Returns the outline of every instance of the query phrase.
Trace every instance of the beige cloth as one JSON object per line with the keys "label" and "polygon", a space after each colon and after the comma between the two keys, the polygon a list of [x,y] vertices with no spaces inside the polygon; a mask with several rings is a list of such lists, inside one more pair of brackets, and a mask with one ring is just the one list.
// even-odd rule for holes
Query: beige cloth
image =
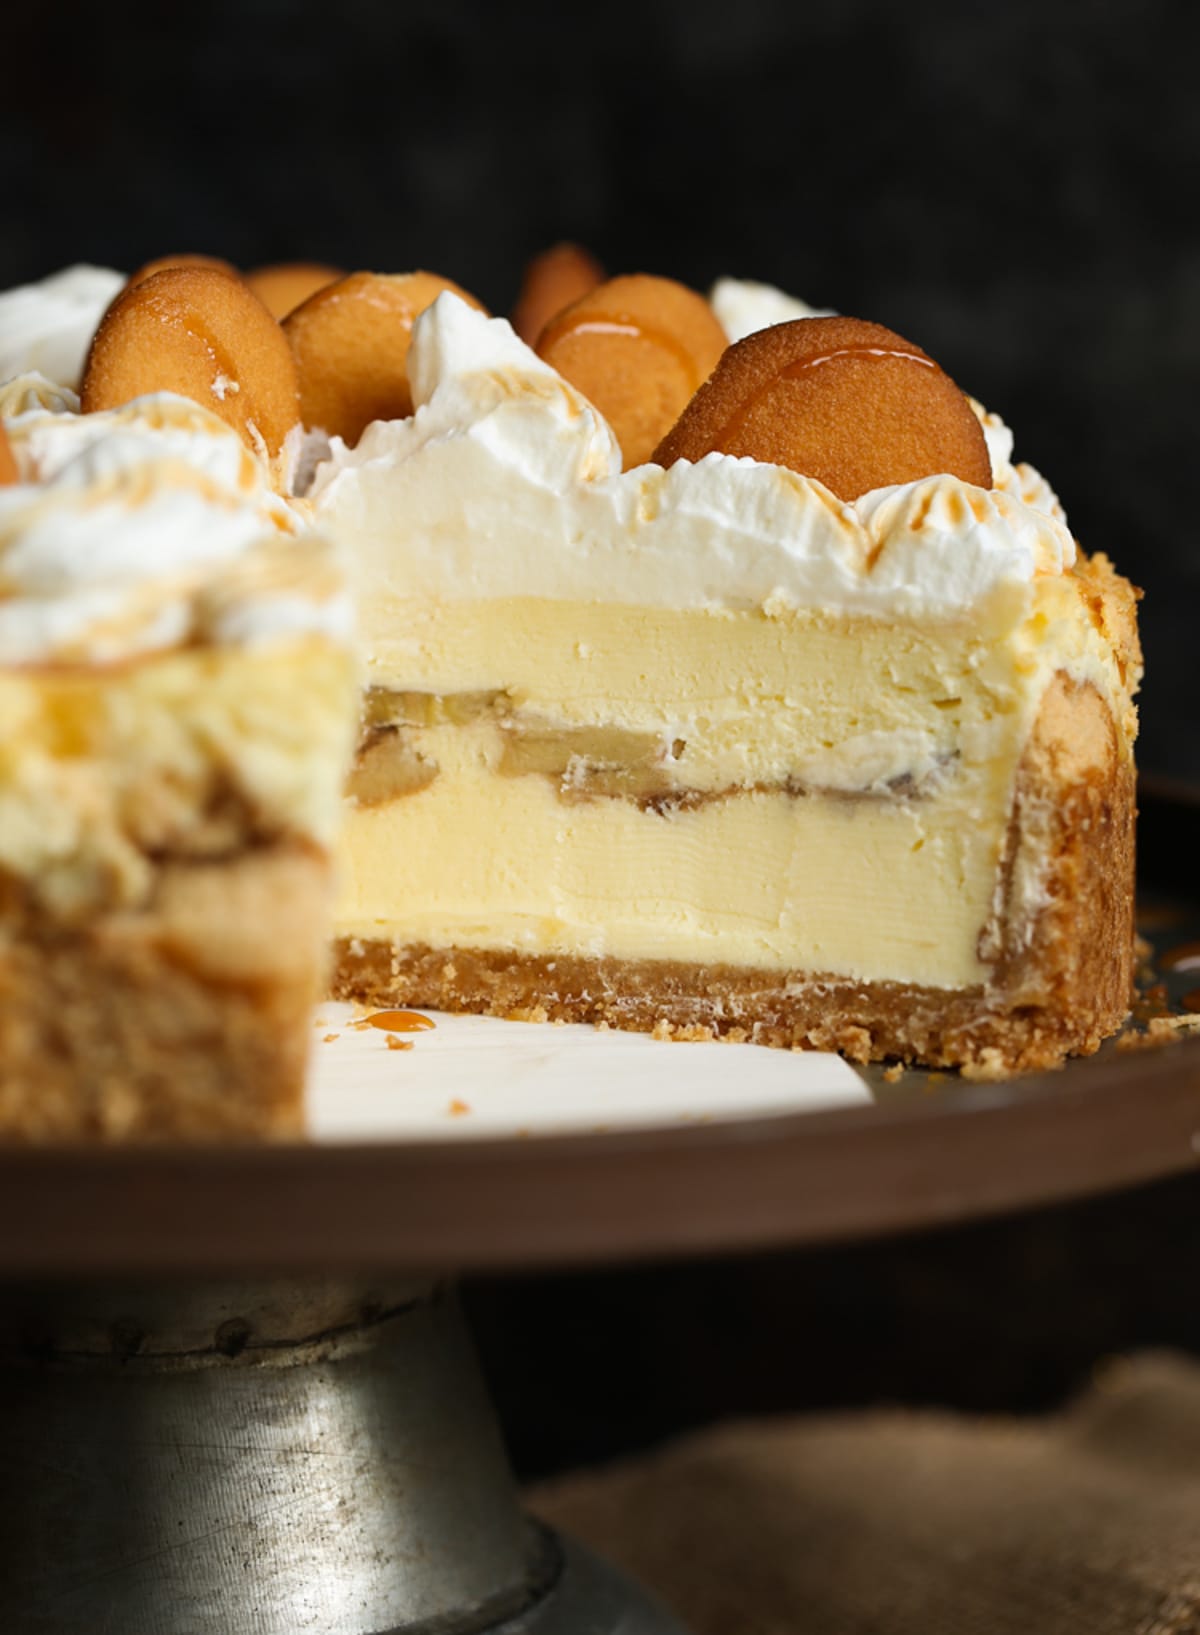
{"label": "beige cloth", "polygon": [[1081,1401],[1050,1419],[970,1420],[944,1414],[884,1411],[732,1424],[694,1435],[652,1456],[543,1484],[530,1496],[534,1511],[595,1547],[651,1588],[701,1635],[1200,1635],[1200,1365],[1174,1356],[1152,1355],[1105,1366]]}

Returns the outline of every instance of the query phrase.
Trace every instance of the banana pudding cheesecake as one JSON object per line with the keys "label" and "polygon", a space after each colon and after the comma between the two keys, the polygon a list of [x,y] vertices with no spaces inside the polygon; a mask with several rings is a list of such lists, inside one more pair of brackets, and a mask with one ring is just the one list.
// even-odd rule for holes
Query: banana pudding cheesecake
{"label": "banana pudding cheesecake", "polygon": [[445,277],[263,268],[262,303],[233,267],[202,257],[165,258],[116,286],[92,269],[0,298],[0,343],[25,325],[55,368],[0,384],[0,692],[10,729],[0,750],[0,1132],[32,1135],[266,1133],[299,1127],[308,1006],[324,980],[330,851],[336,859],[332,993],[364,1004],[468,1010],[810,1048],[995,1074],[1045,1067],[1096,1048],[1126,1017],[1131,983],[1137,594],[1102,555],[1082,552],[1048,483],[1012,456],[1012,436],[918,347],[891,331],[731,278],[704,297],[667,278],[606,277],[591,256],[565,245],[531,265],[511,327]]}
{"label": "banana pudding cheesecake", "polygon": [[[272,464],[286,458],[288,391],[296,424],[298,396],[282,335],[275,380],[247,337],[225,323],[223,287],[158,285],[150,320],[162,336],[149,364],[128,358],[102,324],[82,378],[83,407],[68,384],[25,373],[0,387],[0,915],[0,1138],[14,1140],[264,1136],[299,1131],[313,1004],[326,989],[331,857],[358,698],[350,598],[332,549],[277,490]],[[213,356],[208,382],[193,364],[204,336]]]}
{"label": "banana pudding cheesecake", "polygon": [[362,1001],[597,1022],[687,1038],[717,1036],[998,1073],[1045,1066],[1096,1047],[1127,1015],[1131,976],[1135,694],[1140,672],[1133,590],[1101,555],[1084,556],[1045,480],[1011,459],[1012,437],[917,347],[879,326],[813,312],[761,286],[719,286],[711,303],[662,279],[594,281],[527,346],[510,328],[444,291],[414,321],[404,363],[413,411],[333,441],[306,497],[318,525],[342,545],[355,577],[366,685],[360,740],[340,839],[335,992]]}

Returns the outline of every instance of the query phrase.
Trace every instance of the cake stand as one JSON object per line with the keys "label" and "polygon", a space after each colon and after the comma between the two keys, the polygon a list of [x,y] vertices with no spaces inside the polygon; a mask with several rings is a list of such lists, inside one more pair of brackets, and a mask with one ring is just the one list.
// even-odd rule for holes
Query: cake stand
{"label": "cake stand", "polygon": [[[18,1635],[386,1635],[681,1635],[670,1615],[595,1558],[523,1517],[452,1289],[456,1274],[723,1252],[905,1230],[1132,1185],[1196,1165],[1200,1151],[1200,1039],[1159,1051],[1107,1051],[1054,1075],[972,1086],[941,1075],[861,1076],[840,1061],[727,1045],[675,1045],[622,1035],[461,1019],[388,1048],[387,1036],[326,1009],[318,1018],[311,1142],[270,1148],[0,1150],[0,1628]],[[1200,980],[1184,954],[1172,979],[1178,992]]]}

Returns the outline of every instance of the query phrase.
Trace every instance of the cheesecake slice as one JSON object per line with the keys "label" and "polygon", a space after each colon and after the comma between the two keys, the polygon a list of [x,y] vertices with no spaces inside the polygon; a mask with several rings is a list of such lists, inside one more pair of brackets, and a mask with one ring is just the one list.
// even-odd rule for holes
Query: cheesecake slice
{"label": "cheesecake slice", "polygon": [[13,480],[0,487],[0,986],[0,1140],[263,1136],[299,1130],[312,1005],[324,989],[330,902],[330,854],[353,725],[356,684],[349,598],[329,548],[272,489],[260,462],[221,419],[182,397],[158,394],[105,413],[78,414],[61,387],[30,377],[0,391]]}
{"label": "cheesecake slice", "polygon": [[1140,671],[1132,589],[1102,557],[1079,552],[1053,493],[1032,468],[1012,465],[1008,429],[979,409],[991,487],[937,472],[842,500],[821,483],[776,464],[722,454],[625,470],[612,431],[584,397],[515,338],[508,326],[443,295],[416,324],[408,364],[415,414],[369,426],[354,449],[335,441],[308,497],[318,523],[344,546],[356,577],[367,684],[339,851],[335,992],[376,1005],[411,1004],[838,1050],[857,1060],[893,1058],[984,1073],[1045,1066],[1093,1049],[1126,1015],[1131,972],[1135,693]]}

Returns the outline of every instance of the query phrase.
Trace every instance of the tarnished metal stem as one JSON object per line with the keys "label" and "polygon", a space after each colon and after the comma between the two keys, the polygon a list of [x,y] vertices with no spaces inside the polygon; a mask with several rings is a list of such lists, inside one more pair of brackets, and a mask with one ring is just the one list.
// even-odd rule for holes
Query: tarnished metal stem
{"label": "tarnished metal stem", "polygon": [[481,1635],[678,1635],[677,1626],[604,1564],[527,1522],[520,1512],[498,1431],[453,1294],[445,1286],[417,1281],[378,1287],[347,1281],[133,1287],[106,1285],[4,1291],[0,1301],[0,1630],[20,1635]]}
{"label": "tarnished metal stem", "polygon": [[417,1284],[370,1289],[346,1284],[47,1291],[9,1298],[0,1359],[0,1627],[27,1635],[70,1635],[111,1630],[130,1635],[353,1635],[441,1623],[456,1630],[477,1629],[524,1609],[553,1571],[546,1545],[520,1516],[497,1431],[453,1297],[445,1288]]}
{"label": "tarnished metal stem", "polygon": [[525,1521],[453,1291],[436,1283],[277,1282],[138,1287],[114,1285],[7,1290],[0,1295],[0,1631],[29,1635],[485,1635],[680,1635],[675,1624],[605,1565]]}

